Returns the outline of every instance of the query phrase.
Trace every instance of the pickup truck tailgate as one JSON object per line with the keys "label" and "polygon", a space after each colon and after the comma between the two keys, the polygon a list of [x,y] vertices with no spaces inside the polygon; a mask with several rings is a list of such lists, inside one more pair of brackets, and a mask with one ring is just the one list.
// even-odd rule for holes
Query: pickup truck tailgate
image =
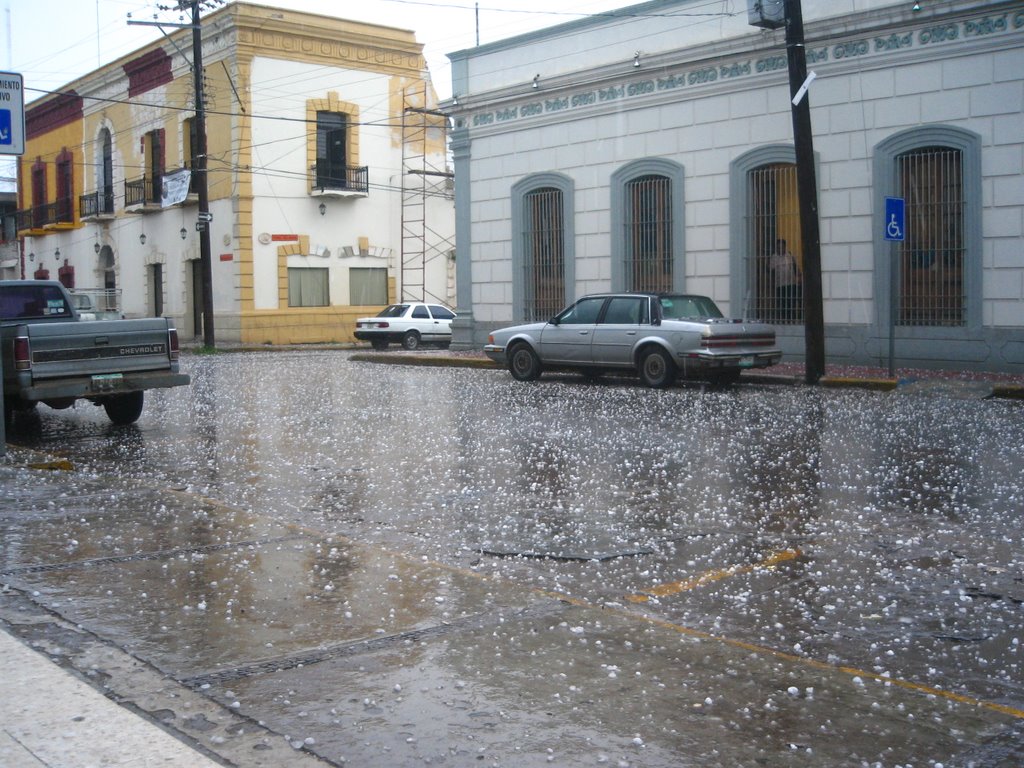
{"label": "pickup truck tailgate", "polygon": [[27,327],[31,346],[32,376],[35,381],[71,375],[84,376],[152,370],[177,370],[177,362],[170,360],[168,332],[168,321],[164,318],[145,318],[133,320],[67,322],[52,324],[39,323]]}

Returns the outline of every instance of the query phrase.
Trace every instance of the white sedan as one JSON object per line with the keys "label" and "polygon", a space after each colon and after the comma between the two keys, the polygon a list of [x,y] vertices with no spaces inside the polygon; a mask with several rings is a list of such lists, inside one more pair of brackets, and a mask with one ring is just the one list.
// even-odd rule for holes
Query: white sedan
{"label": "white sedan", "polygon": [[415,350],[425,343],[433,343],[447,348],[452,340],[451,322],[457,314],[443,305],[418,302],[391,304],[374,317],[359,318],[356,323],[355,338],[364,341],[369,341],[375,350],[385,350],[389,343],[400,343],[406,350]]}

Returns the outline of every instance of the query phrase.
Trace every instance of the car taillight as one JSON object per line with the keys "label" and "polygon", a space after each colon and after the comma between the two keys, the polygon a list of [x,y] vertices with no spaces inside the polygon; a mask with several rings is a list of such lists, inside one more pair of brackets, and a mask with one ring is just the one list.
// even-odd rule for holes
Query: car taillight
{"label": "car taillight", "polygon": [[175,328],[170,328],[168,332],[169,356],[172,361],[178,360],[180,355],[179,337]]}
{"label": "car taillight", "polygon": [[389,323],[385,321],[386,322],[379,322],[376,324],[378,328],[387,328],[389,327]]}
{"label": "car taillight", "polygon": [[14,338],[14,359],[15,369],[21,371],[26,371],[31,370],[31,352],[29,340],[28,336],[19,336]]}

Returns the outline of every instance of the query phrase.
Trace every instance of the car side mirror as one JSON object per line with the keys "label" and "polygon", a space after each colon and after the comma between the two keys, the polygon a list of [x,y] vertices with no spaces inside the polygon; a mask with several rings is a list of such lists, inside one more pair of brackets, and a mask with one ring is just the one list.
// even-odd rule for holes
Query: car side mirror
{"label": "car side mirror", "polygon": [[548,322],[550,324],[555,326],[559,325],[559,319],[556,315],[556,317],[552,317]]}

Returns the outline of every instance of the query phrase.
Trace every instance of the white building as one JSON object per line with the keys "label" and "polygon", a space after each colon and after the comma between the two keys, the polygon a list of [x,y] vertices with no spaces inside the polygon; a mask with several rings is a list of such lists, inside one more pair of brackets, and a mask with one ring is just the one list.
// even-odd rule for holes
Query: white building
{"label": "white building", "polygon": [[[728,314],[763,317],[776,323],[788,359],[803,357],[804,339],[799,281],[786,290],[771,259],[779,239],[803,267],[785,31],[752,26],[744,3],[657,0],[450,55],[453,65],[453,148],[456,166],[458,269],[457,345],[479,347],[493,327],[548,316],[587,291],[678,289],[712,296]],[[1019,2],[852,0],[802,0],[808,68],[817,75],[809,90],[817,174],[827,360],[836,363],[885,364],[892,330],[897,365],[1024,372],[1024,9]],[[885,198],[905,200],[904,241],[886,240]]]}
{"label": "white building", "polygon": [[[234,3],[203,18],[202,27],[214,320],[217,340],[262,343],[351,341],[355,318],[397,299],[454,303],[454,211],[446,150],[446,119],[440,114],[419,43],[410,31],[244,3]],[[163,315],[175,318],[183,338],[202,335],[202,283],[196,178],[181,200],[169,199],[163,183],[194,167],[197,142],[191,30],[187,28],[89,74],[28,106],[26,154],[21,158],[18,233],[24,240],[24,276],[58,277],[75,288],[117,291],[126,316]]]}

